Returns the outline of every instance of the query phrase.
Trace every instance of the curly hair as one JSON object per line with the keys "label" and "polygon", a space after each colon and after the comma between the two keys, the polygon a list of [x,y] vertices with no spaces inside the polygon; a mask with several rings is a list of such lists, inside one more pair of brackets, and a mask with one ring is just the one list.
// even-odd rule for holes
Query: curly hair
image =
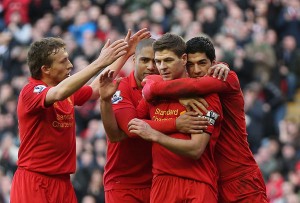
{"label": "curly hair", "polygon": [[27,63],[29,67],[30,71],[32,77],[36,79],[41,79],[41,67],[44,65],[52,66],[51,65],[53,61],[51,55],[54,55],[60,51],[58,50],[65,49],[66,45],[62,39],[61,38],[47,37],[49,38],[44,38],[38,41],[33,42],[30,46],[29,49],[27,56]]}

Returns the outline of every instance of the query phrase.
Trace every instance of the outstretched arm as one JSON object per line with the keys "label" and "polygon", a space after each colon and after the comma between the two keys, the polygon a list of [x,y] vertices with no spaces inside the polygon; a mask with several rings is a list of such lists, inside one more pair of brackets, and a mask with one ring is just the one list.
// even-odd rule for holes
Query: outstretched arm
{"label": "outstretched arm", "polygon": [[240,92],[240,86],[238,78],[236,74],[232,71],[230,71],[227,80],[223,81],[209,76],[205,76],[200,78],[183,78],[167,81],[159,81],[155,78],[147,76],[143,89],[143,93],[144,97],[147,101],[151,101],[163,98],[166,99],[177,99],[205,95],[211,93],[217,93]]}
{"label": "outstretched arm", "polygon": [[50,105],[57,101],[64,100],[75,92],[84,85],[95,75],[101,70],[126,53],[127,43],[123,40],[118,40],[111,44],[109,39],[102,49],[100,54],[98,58],[84,69],[67,78],[61,82],[56,86],[52,88],[48,91],[46,96],[45,105]]}

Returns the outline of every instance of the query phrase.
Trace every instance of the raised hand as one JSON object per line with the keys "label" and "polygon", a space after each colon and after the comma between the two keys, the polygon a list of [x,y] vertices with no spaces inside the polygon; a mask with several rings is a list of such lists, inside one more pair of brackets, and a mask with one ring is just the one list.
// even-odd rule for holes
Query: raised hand
{"label": "raised hand", "polygon": [[108,66],[109,65],[121,56],[122,56],[127,53],[126,49],[128,48],[128,43],[121,39],[122,40],[118,40],[112,43],[110,43],[110,40],[108,40],[102,49],[97,61],[98,62],[102,63],[104,66]]}
{"label": "raised hand", "polygon": [[131,30],[129,29],[127,34],[124,40],[125,41],[128,43],[128,46],[126,55],[130,56],[134,54],[135,52],[136,47],[139,42],[144,39],[150,38],[151,36],[150,32],[147,28],[143,28],[137,32],[132,36],[131,35]]}
{"label": "raised hand", "polygon": [[230,70],[228,64],[221,62],[219,62],[212,66],[208,69],[208,75],[210,75],[216,78],[221,79],[223,78],[224,81],[226,81],[228,74]]}
{"label": "raised hand", "polygon": [[107,70],[100,74],[99,83],[100,83],[99,92],[101,100],[107,101],[111,100],[112,97],[116,91],[122,78],[117,78],[115,83],[113,77],[114,71],[110,70]]}

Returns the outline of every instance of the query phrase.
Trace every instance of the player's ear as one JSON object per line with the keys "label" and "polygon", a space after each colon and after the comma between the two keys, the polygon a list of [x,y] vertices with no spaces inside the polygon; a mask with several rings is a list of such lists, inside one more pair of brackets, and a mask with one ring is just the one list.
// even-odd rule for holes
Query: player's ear
{"label": "player's ear", "polygon": [[185,66],[187,62],[187,54],[185,53],[181,56],[182,62],[183,60],[183,65]]}
{"label": "player's ear", "polygon": [[43,65],[41,68],[41,72],[47,74],[49,74],[51,67],[47,65]]}

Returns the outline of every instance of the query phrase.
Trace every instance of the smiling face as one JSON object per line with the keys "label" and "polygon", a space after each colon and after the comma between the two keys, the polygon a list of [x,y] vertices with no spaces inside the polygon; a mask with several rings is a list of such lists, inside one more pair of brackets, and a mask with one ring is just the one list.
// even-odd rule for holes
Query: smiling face
{"label": "smiling face", "polygon": [[190,53],[188,54],[187,65],[187,70],[190,77],[195,78],[202,77],[206,75],[208,71],[209,67],[213,66],[212,65],[212,63],[206,55],[207,54],[198,52],[196,53]]}
{"label": "smiling face", "polygon": [[159,72],[163,79],[164,80],[171,80],[180,78],[187,77],[187,73],[185,67],[187,59],[187,55],[185,54],[184,54],[180,57],[177,56],[173,51],[165,49],[165,50],[155,52],[155,62]]}

